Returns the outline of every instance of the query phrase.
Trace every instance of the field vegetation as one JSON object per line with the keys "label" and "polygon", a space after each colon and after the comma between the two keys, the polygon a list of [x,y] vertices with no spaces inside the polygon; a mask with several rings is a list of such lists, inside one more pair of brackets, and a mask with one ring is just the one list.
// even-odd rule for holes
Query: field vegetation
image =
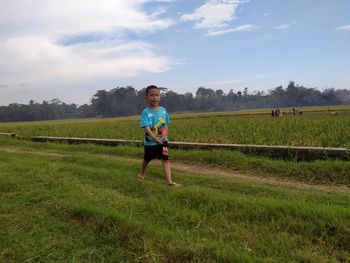
{"label": "field vegetation", "polygon": [[[350,162],[346,161],[331,159],[333,160],[295,161],[292,160],[288,161],[282,159],[272,158],[266,156],[248,155],[237,151],[219,150],[184,150],[170,149],[171,157],[173,161],[187,164],[214,168],[218,171],[222,170],[226,170],[234,172],[238,171],[245,174],[254,174],[264,178],[290,179],[301,181],[307,183],[322,183],[333,185],[345,185],[350,186]],[[143,158],[143,148],[132,146],[107,147],[89,144],[79,145],[48,143],[36,143],[28,141],[20,141],[8,139],[1,139],[1,145],[5,147],[21,147],[25,150],[30,150],[45,151],[48,147],[53,151],[62,151],[74,154],[77,153],[82,154],[86,153],[117,156],[129,158],[135,158],[139,160]]]}
{"label": "field vegetation", "polygon": [[[264,111],[244,111],[246,112],[193,114],[176,114],[170,116],[172,121],[169,130],[169,137],[171,141],[219,143],[257,144],[272,145],[307,146],[334,147],[343,147],[350,148],[350,115],[347,111],[341,112],[337,115],[333,116],[326,112],[319,113],[306,111],[302,116],[289,114],[274,119],[269,114],[257,115],[257,113],[264,113]],[[67,120],[35,122],[5,123],[0,123],[0,132],[12,132],[22,137],[40,136],[80,137],[137,140],[143,140],[143,133],[139,127],[139,116],[103,119],[89,119]]]}
{"label": "field vegetation", "polygon": [[[337,89],[331,88],[320,91],[316,88],[309,88],[299,85],[291,80],[286,88],[279,86],[266,92],[258,91],[250,93],[247,87],[242,91],[238,91],[235,93],[232,89],[227,93],[220,89],[216,90],[199,86],[195,94],[188,92],[184,94],[179,94],[170,90],[163,90],[161,94],[162,99],[162,104],[171,112],[177,112],[181,113],[190,112],[209,112],[230,111],[244,109],[254,112],[256,108],[263,108],[267,109],[289,107],[312,107],[316,105],[323,105],[325,109],[339,107],[331,105],[342,105],[341,107],[349,108],[350,98],[350,91],[346,89]],[[37,102],[32,100],[27,104],[12,103],[7,106],[0,106],[0,121],[32,121],[62,119],[82,118],[93,117],[111,117],[136,115],[140,113],[147,105],[145,98],[145,89],[137,90],[131,86],[117,87],[110,90],[98,90],[90,99],[91,103],[78,106],[74,103],[68,104],[56,98],[49,101]]]}
{"label": "field vegetation", "polygon": [[[198,156],[191,159],[189,154],[183,158],[207,168],[206,174],[193,169],[183,169],[180,162],[184,152],[173,150],[174,162],[173,177],[185,186],[179,190],[165,186],[160,165],[156,163],[151,165],[146,182],[136,180],[142,154],[142,149],[131,147],[107,147],[91,145],[67,145],[0,139],[0,262],[47,262],[51,261],[74,262],[132,261],[137,262],[183,262],[188,261],[213,262],[348,262],[350,258],[350,193],[348,187],[331,185],[326,172],[317,185],[305,184],[305,178],[296,176],[293,181],[280,180],[277,170],[269,173],[264,172],[238,177],[236,173],[245,172],[244,167],[258,167],[268,159],[261,157],[252,157],[234,153],[197,151],[191,156]],[[210,165],[224,167],[228,159],[235,164],[225,167],[232,172],[232,176],[223,176],[210,169]],[[283,161],[271,160],[265,167],[278,167]],[[327,161],[309,163],[316,171]],[[348,173],[339,176],[339,183],[349,182]],[[268,179],[271,175],[278,179],[274,183]],[[295,167],[302,167],[303,163],[294,163]],[[266,180],[257,179],[264,176]]]}

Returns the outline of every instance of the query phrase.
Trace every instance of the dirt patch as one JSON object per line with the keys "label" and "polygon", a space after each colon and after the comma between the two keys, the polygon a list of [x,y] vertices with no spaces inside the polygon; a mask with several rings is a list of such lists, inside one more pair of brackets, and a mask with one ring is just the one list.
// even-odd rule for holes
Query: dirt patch
{"label": "dirt patch", "polygon": [[24,154],[22,153],[28,154],[40,156],[45,156],[60,157],[69,156],[68,154],[56,153],[57,152],[44,151],[40,151],[29,149],[24,149],[13,147],[0,147],[0,151],[6,152],[9,153],[13,153]]}
{"label": "dirt patch", "polygon": [[296,189],[307,190],[317,190],[322,191],[326,193],[340,193],[350,195],[350,187],[346,186],[331,184],[320,184],[304,182],[299,181],[287,178],[278,178],[267,175],[248,173],[243,173],[243,172],[211,167],[188,164],[178,163],[173,163],[172,167],[179,170],[184,171],[202,174],[214,175],[235,178],[248,182],[260,183],[275,186],[289,188],[291,187]]}
{"label": "dirt patch", "polygon": [[[208,166],[195,164],[187,164],[179,162],[174,162],[172,161],[171,165],[172,169],[180,171],[189,172],[197,174],[210,175],[221,176],[231,178],[233,178],[247,182],[266,184],[266,185],[286,188],[291,188],[303,190],[316,190],[321,191],[325,193],[336,193],[350,195],[350,187],[341,185],[331,184],[320,184],[304,182],[299,181],[287,178],[279,178],[273,177],[269,175],[255,174],[246,172],[236,171]],[[120,159],[137,162],[141,165],[141,160],[132,158],[120,157],[114,157],[108,156],[111,158]]]}

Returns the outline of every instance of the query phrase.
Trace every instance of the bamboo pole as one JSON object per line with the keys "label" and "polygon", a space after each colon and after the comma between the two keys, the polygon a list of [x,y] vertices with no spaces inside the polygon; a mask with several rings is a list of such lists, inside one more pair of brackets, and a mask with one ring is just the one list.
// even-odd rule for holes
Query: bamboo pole
{"label": "bamboo pole", "polygon": [[0,136],[5,136],[15,138],[16,136],[16,134],[14,133],[0,133]]}
{"label": "bamboo pole", "polygon": [[[344,160],[350,160],[350,150],[346,148],[318,147],[287,146],[258,145],[240,144],[220,144],[204,143],[182,142],[169,142],[169,148],[189,150],[189,149],[206,150],[221,150],[219,149],[240,151],[245,153],[262,154],[268,155],[272,157],[279,157],[290,158],[298,160],[310,160],[332,158],[336,158]],[[74,144],[89,143],[101,145],[117,146],[120,145],[131,145],[142,146],[143,142],[139,140],[104,139],[94,138],[59,137],[36,136],[30,137],[31,141],[44,142],[61,142]]]}

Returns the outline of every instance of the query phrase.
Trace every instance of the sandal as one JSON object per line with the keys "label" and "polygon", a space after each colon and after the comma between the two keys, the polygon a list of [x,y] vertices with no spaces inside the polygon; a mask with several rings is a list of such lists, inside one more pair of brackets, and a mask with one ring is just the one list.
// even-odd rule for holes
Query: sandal
{"label": "sandal", "polygon": [[166,184],[170,187],[178,188],[182,187],[182,185],[175,182],[171,182],[173,183]]}
{"label": "sandal", "polygon": [[141,181],[142,181],[146,178],[144,177],[143,177],[139,174],[138,173],[137,179]]}

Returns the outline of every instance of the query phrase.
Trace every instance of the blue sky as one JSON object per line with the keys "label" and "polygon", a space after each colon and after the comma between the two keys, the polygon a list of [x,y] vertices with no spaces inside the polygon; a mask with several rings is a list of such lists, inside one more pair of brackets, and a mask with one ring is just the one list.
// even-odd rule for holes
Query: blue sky
{"label": "blue sky", "polygon": [[12,103],[27,103],[31,99],[39,101],[57,98],[69,103],[86,104],[98,89],[111,89],[117,86],[133,85],[138,90],[150,84],[161,85],[179,93],[194,92],[200,85],[207,88],[238,91],[248,87],[250,91],[267,91],[279,85],[286,86],[291,79],[307,87],[350,89],[350,2],[346,0],[249,0],[82,0],[1,0],[0,6],[0,106]]}

